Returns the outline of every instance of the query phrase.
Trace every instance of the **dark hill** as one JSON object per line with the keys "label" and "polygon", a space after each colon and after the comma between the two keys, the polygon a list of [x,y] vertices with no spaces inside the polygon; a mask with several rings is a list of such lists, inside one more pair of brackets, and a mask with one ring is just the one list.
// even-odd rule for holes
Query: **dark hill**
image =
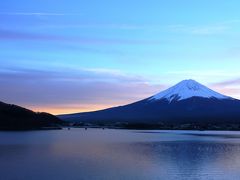
{"label": "dark hill", "polygon": [[58,118],[57,117],[47,113],[37,113],[19,106],[8,104],[1,102],[0,103],[0,130],[21,130],[36,129],[51,128],[55,128],[62,124],[62,121]]}

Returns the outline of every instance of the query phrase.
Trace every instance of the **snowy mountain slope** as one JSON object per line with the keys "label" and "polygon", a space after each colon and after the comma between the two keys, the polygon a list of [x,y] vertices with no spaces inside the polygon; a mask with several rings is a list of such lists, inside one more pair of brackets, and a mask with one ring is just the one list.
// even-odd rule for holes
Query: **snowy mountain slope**
{"label": "snowy mountain slope", "polygon": [[174,86],[151,97],[149,100],[157,100],[166,99],[171,102],[173,100],[180,100],[187,99],[193,97],[213,98],[222,99],[230,99],[230,97],[226,96],[216,92],[197,82],[193,80],[184,80]]}

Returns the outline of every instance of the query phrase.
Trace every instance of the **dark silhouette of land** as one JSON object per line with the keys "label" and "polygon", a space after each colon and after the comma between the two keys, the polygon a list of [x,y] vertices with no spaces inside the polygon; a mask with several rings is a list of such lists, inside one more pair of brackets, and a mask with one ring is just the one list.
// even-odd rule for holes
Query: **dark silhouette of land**
{"label": "dark silhouette of land", "polygon": [[0,103],[0,130],[25,130],[46,129],[56,129],[61,127],[59,126],[63,124],[64,123],[60,119],[55,116],[52,115],[47,113],[38,113],[24,108],[16,105],[8,104],[1,102]]}

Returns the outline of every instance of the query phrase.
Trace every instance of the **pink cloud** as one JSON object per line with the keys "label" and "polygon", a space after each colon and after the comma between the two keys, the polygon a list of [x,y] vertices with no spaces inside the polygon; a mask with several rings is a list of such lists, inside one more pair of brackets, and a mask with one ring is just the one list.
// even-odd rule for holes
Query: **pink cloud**
{"label": "pink cloud", "polygon": [[212,88],[220,92],[229,96],[231,96],[235,98],[240,98],[240,79],[238,78],[234,79],[231,79],[229,80],[216,83],[210,85]]}

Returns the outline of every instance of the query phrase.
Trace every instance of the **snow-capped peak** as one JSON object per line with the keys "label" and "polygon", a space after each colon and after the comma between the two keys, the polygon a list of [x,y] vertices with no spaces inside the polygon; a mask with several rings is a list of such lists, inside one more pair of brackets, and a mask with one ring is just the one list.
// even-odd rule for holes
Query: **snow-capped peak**
{"label": "snow-capped peak", "polygon": [[171,102],[173,100],[177,100],[177,101],[190,98],[193,97],[213,98],[222,99],[229,99],[230,97],[223,95],[214,91],[199,83],[194,80],[183,80],[174,86],[155,95],[150,98],[150,100],[155,100],[166,99]]}

